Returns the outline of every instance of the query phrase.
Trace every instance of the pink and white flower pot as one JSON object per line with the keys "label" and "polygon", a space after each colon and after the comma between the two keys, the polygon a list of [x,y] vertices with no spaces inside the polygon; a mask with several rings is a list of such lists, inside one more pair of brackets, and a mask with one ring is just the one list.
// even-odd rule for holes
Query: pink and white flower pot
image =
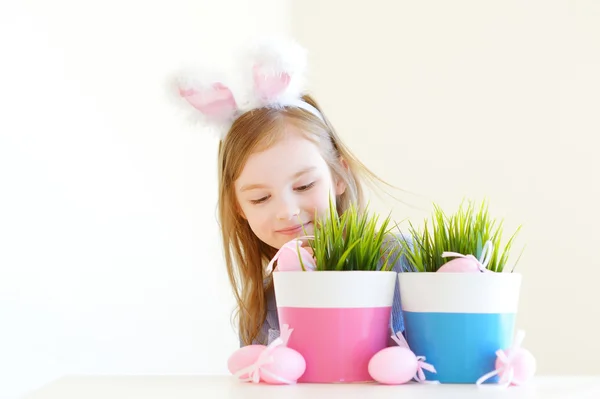
{"label": "pink and white flower pot", "polygon": [[275,271],[273,274],[276,299],[280,326],[286,324],[294,330],[287,345],[302,354],[306,361],[306,371],[297,382],[316,383],[359,382],[373,381],[368,371],[368,363],[375,354],[387,346],[390,335],[390,321],[397,273],[392,271],[287,271],[283,272]]}

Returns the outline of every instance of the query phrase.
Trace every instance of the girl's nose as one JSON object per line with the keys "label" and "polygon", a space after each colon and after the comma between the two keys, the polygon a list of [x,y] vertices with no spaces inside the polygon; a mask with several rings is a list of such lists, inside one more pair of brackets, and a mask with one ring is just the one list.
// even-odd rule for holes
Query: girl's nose
{"label": "girl's nose", "polygon": [[279,209],[277,213],[277,220],[289,220],[296,217],[300,214],[300,210],[298,206],[294,201],[290,200],[284,200]]}

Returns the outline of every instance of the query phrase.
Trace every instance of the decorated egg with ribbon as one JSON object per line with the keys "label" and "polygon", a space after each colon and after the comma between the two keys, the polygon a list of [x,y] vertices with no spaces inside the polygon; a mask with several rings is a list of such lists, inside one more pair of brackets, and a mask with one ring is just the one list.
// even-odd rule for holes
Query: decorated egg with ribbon
{"label": "decorated egg with ribbon", "polygon": [[382,384],[391,385],[396,385],[403,384],[413,379],[420,383],[439,383],[439,381],[426,381],[423,369],[436,374],[434,366],[425,362],[425,357],[421,356],[415,356],[414,352],[410,349],[406,340],[400,332],[390,336],[399,346],[385,348],[376,353],[369,362],[368,367],[368,371],[371,377],[376,381]]}
{"label": "decorated egg with ribbon", "polygon": [[436,272],[465,273],[469,273],[492,272],[486,268],[490,260],[493,247],[492,241],[487,241],[481,252],[481,259],[478,259],[474,256],[470,254],[466,255],[459,253],[446,251],[442,253],[441,257],[456,257],[456,258],[442,265]]}
{"label": "decorated egg with ribbon", "polygon": [[272,268],[275,261],[277,261],[277,265],[276,267],[278,271],[312,271],[316,269],[315,260],[311,253],[307,249],[303,248],[301,239],[293,239],[282,246],[270,262],[268,266],[268,270]]}
{"label": "decorated egg with ribbon", "polygon": [[536,361],[533,355],[527,350],[521,347],[525,334],[523,330],[518,330],[516,334],[515,338],[511,347],[507,349],[500,349],[496,351],[495,369],[484,375],[477,380],[476,384],[480,385],[489,379],[497,375],[499,378],[498,385],[505,387],[513,385],[522,385],[528,382],[534,375],[536,371]]}
{"label": "decorated egg with ribbon", "polygon": [[373,356],[369,362],[368,367],[368,371],[371,377],[376,381],[382,384],[394,385],[403,384],[411,380],[415,376],[418,365],[417,359],[415,355],[410,349],[398,346],[383,348]]}
{"label": "decorated egg with ribbon", "polygon": [[[514,385],[522,385],[529,381],[535,374],[537,365],[534,356],[527,350],[519,346],[518,348],[503,350],[504,356],[499,353],[495,363],[495,366],[501,381],[503,380],[508,381],[510,378],[510,383]],[[510,368],[506,366],[510,364]]]}
{"label": "decorated egg with ribbon", "polygon": [[[228,369],[230,373],[235,374],[239,371],[250,366],[251,365],[256,362],[262,352],[266,349],[266,345],[247,345],[236,350],[229,358],[227,363]],[[240,375],[240,378],[248,378],[247,372],[245,375]]]}
{"label": "decorated egg with ribbon", "polygon": [[466,257],[462,258],[462,257],[450,261],[441,266],[437,271],[441,273],[445,272],[454,273],[481,273],[479,262],[475,259]]}
{"label": "decorated egg with ribbon", "polygon": [[304,358],[300,353],[295,350],[285,346],[276,346],[269,355],[272,359],[261,367],[260,374],[262,380],[269,384],[284,384],[295,383],[304,373],[306,369],[306,363]]}
{"label": "decorated egg with ribbon", "polygon": [[271,342],[268,346],[260,345],[248,345],[237,350],[230,358],[228,362],[229,371],[238,379],[245,382],[249,382],[258,383],[262,381],[269,384],[294,384],[304,374],[306,367],[306,363],[304,357],[294,349],[287,347],[287,343],[293,330],[286,323],[281,327],[280,336]]}

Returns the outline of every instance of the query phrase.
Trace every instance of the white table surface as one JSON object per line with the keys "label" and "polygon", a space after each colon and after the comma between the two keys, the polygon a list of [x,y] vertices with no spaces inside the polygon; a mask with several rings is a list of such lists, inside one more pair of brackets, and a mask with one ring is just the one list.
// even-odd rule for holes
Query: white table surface
{"label": "white table surface", "polygon": [[456,385],[452,384],[432,385],[412,383],[396,386],[387,386],[376,384],[298,384],[290,386],[277,386],[261,384],[242,383],[229,376],[66,376],[27,395],[22,399],[123,399],[127,398],[162,399],[200,399],[209,398],[226,399],[230,398],[259,399],[275,398],[280,399],[308,398],[313,399],[334,397],[347,399],[358,398],[378,399],[435,398],[509,398],[513,399],[526,398],[579,398],[600,399],[600,376],[592,377],[537,377],[525,386],[500,389],[496,386]]}

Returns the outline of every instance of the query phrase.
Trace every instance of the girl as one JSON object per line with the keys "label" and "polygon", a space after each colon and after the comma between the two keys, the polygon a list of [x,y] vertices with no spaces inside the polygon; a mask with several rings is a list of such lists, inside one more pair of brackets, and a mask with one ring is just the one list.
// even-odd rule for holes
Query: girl
{"label": "girl", "polygon": [[[241,346],[252,344],[268,344],[279,335],[279,325],[271,275],[266,266],[279,248],[292,239],[305,234],[312,234],[314,217],[327,214],[330,195],[339,215],[353,203],[361,210],[365,204],[363,184],[366,179],[375,182],[380,180],[361,163],[343,143],[314,99],[303,92],[302,74],[306,57],[304,50],[293,42],[271,42],[257,48],[249,57],[253,62],[248,72],[251,77],[247,97],[243,102],[238,101],[242,93],[234,97],[232,90],[221,81],[204,83],[188,76],[178,82],[179,95],[208,122],[220,129],[218,168],[219,178],[219,213],[227,270],[236,299]],[[399,296],[396,289],[392,314],[394,332],[403,330]],[[405,257],[400,257],[393,270],[398,271],[407,267]]]}

